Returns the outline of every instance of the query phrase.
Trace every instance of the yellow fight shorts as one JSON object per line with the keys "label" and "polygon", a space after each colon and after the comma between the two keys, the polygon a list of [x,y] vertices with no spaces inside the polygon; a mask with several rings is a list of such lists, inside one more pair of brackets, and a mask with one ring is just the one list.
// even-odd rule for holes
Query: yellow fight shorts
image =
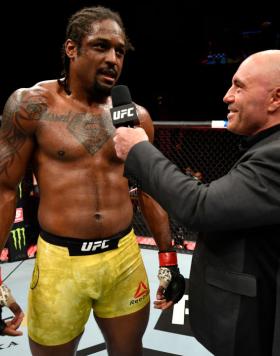
{"label": "yellow fight shorts", "polygon": [[150,299],[148,280],[138,244],[133,229],[123,237],[97,240],[81,240],[59,237],[46,233],[48,242],[42,238],[43,233],[39,236],[37,254],[29,292],[27,317],[28,321],[28,331],[30,338],[41,345],[52,346],[67,343],[82,333],[92,308],[97,316],[103,318],[112,318],[133,313],[143,308],[149,303]]}

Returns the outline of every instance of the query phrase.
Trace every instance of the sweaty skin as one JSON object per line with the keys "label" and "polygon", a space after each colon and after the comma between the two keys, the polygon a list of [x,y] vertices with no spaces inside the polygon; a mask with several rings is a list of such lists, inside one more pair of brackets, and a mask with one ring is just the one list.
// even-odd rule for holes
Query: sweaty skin
{"label": "sweaty skin", "polygon": [[[0,166],[0,171],[5,171],[9,165],[24,166],[28,157],[32,155],[32,163],[37,181],[40,187],[39,223],[43,229],[57,235],[81,238],[99,238],[110,236],[126,228],[132,220],[133,212],[128,191],[127,179],[122,176],[123,164],[116,156],[112,139],[115,129],[112,123],[109,110],[111,103],[109,99],[107,103],[90,108],[86,107],[68,97],[55,80],[41,83],[30,89],[20,90],[11,97],[5,108],[3,124],[4,140],[13,140],[13,147],[0,146],[6,151]],[[151,122],[146,119],[141,119],[142,124],[152,135]],[[19,150],[24,150],[24,156],[15,154]],[[144,108],[137,108],[145,114]]]}

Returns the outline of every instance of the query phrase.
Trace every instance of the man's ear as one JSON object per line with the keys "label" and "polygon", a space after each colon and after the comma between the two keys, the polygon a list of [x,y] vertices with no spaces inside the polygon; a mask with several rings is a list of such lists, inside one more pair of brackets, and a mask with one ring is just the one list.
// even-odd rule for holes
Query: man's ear
{"label": "man's ear", "polygon": [[276,87],[273,91],[271,98],[271,101],[269,105],[268,110],[269,112],[273,112],[280,109],[280,87]]}
{"label": "man's ear", "polygon": [[66,55],[70,58],[74,58],[77,54],[77,48],[76,44],[73,40],[69,39],[67,39],[64,45]]}

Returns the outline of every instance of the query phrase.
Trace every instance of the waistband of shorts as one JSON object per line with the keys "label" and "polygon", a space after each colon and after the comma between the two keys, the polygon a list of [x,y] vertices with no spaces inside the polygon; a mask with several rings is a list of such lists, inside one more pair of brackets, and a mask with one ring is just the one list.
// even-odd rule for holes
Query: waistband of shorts
{"label": "waistband of shorts", "polygon": [[89,239],[84,239],[62,236],[58,236],[46,231],[41,228],[40,234],[41,238],[45,241],[51,244],[68,248],[70,255],[74,256],[77,255],[88,255],[107,251],[113,249],[118,248],[118,244],[120,240],[131,232],[132,228],[132,223],[127,228],[111,236],[101,238]]}

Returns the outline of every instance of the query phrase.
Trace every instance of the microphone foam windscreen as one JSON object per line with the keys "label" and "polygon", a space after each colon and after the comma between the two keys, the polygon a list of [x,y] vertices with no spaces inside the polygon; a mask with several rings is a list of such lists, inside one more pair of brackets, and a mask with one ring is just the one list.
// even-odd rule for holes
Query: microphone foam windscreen
{"label": "microphone foam windscreen", "polygon": [[123,85],[116,85],[118,86],[114,86],[111,91],[112,101],[113,107],[121,106],[124,105],[128,104],[132,102],[132,98],[131,97],[130,92],[127,86]]}

